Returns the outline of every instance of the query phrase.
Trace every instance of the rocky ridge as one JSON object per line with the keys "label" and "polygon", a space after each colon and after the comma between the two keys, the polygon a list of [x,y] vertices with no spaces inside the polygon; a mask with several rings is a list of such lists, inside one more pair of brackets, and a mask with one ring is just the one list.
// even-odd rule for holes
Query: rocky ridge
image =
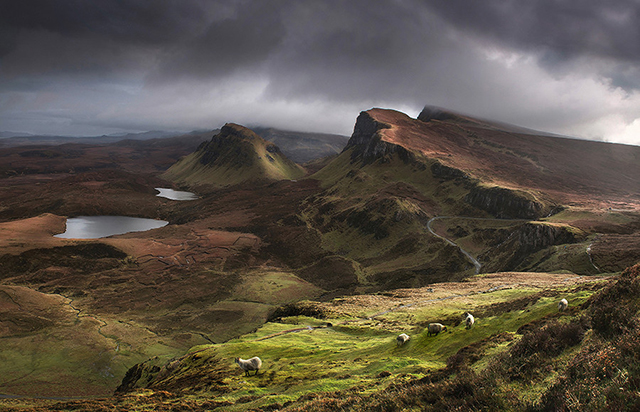
{"label": "rocky ridge", "polygon": [[[388,162],[391,156],[396,155],[405,163],[419,164],[425,170],[430,163],[430,169],[433,177],[448,180],[455,180],[462,184],[468,192],[464,198],[464,202],[476,208],[489,213],[497,218],[512,218],[535,219],[542,217],[545,212],[549,212],[555,205],[547,205],[536,199],[534,195],[523,190],[514,190],[498,186],[488,187],[482,184],[478,178],[473,178],[473,171],[466,171],[456,167],[444,164],[442,160],[432,158],[415,148],[425,143],[423,141],[413,145],[409,139],[398,138],[403,132],[402,126],[398,127],[381,119],[379,114],[383,110],[375,109],[360,114],[356,122],[353,135],[343,151],[351,151],[351,162],[360,161],[364,165],[376,162]],[[426,107],[417,119],[421,121],[440,120],[460,120],[469,121],[457,115],[438,109]],[[423,139],[429,145],[429,136],[425,135]]]}

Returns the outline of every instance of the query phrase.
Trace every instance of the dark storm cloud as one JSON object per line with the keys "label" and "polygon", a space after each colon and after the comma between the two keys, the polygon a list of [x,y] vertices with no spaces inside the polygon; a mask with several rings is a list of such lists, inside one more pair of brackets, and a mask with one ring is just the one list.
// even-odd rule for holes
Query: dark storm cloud
{"label": "dark storm cloud", "polygon": [[640,3],[636,0],[623,0],[611,1],[589,0],[574,1],[564,0],[532,0],[528,1],[510,0],[465,1],[449,0],[426,0],[423,4],[456,26],[515,48],[543,52],[550,63],[575,58],[585,55],[598,56],[629,62],[638,62],[640,58]]}
{"label": "dark storm cloud", "polygon": [[[446,38],[447,28],[438,18],[444,18],[452,28],[519,50],[538,52],[540,61],[550,70],[568,60],[589,54],[614,59],[620,66],[608,69],[607,76],[620,85],[635,87],[626,64],[640,61],[639,3],[631,0],[614,2],[551,0],[518,1],[514,0],[463,1],[447,0],[344,1],[302,2],[288,0],[268,1],[241,1],[171,0],[153,1],[131,0],[29,0],[0,2],[0,53],[7,55],[20,46],[19,34],[23,35],[23,49],[35,49],[31,60],[26,56],[19,63],[8,59],[4,69],[19,72],[27,66],[29,71],[68,71],[75,74],[79,71],[121,65],[124,71],[131,65],[144,67],[150,80],[163,82],[185,77],[214,78],[239,71],[265,70],[276,78],[289,78],[291,87],[276,86],[282,94],[301,89],[296,83],[324,94],[335,93],[338,99],[355,87],[346,87],[341,75],[354,77],[354,86],[365,86],[372,90],[374,85],[386,92],[403,89],[384,87],[391,80],[399,81],[408,74],[416,74],[423,62],[427,76],[431,67],[440,69],[433,60],[445,57],[447,46],[453,55],[456,51]],[[138,62],[134,56],[153,52],[153,62]],[[43,51],[36,48],[41,44],[47,45]]]}
{"label": "dark storm cloud", "polygon": [[[176,37],[180,37],[205,23],[207,3],[203,1],[164,0],[158,1],[123,0],[103,0],[97,1],[75,0],[22,0],[0,2],[0,22],[5,31],[15,34],[21,30],[41,30],[73,38],[86,36],[95,38],[106,37],[124,43],[140,43],[159,44],[173,41]],[[4,48],[10,48],[13,44],[5,44]]]}
{"label": "dark storm cloud", "polygon": [[73,75],[94,74],[103,75],[110,72],[129,71],[132,64],[140,66],[135,57],[156,49],[161,49],[182,38],[192,36],[210,22],[203,2],[174,0],[169,1],[109,0],[92,1],[76,0],[25,0],[0,2],[0,71],[11,76],[30,74],[58,75],[67,73]]}
{"label": "dark storm cloud", "polygon": [[173,80],[177,77],[214,77],[228,74],[237,70],[245,71],[254,69],[267,59],[280,45],[286,34],[280,11],[283,1],[255,2],[239,3],[232,16],[212,23],[201,33],[182,42],[178,42],[167,48],[163,61],[151,80]]}
{"label": "dark storm cloud", "polygon": [[570,130],[568,119],[575,118],[577,124],[608,116],[630,124],[638,110],[635,91],[640,89],[638,3],[629,0],[613,2],[542,0],[521,1],[509,0],[394,0],[382,1],[348,0],[307,1],[221,0],[27,0],[0,2],[0,122],[16,127],[47,124],[37,118],[55,118],[61,109],[70,125],[139,124],[139,128],[216,127],[227,121],[265,123],[293,127],[331,127],[327,131],[348,133],[358,112],[376,105],[418,112],[424,104],[437,105],[472,114],[544,129]]}
{"label": "dark storm cloud", "polygon": [[[446,67],[459,63],[446,27],[434,19],[427,10],[407,1],[387,2],[319,2],[311,6],[294,6],[287,10],[288,31],[289,37],[285,49],[274,55],[269,64],[271,83],[268,92],[280,96],[303,96],[352,102],[364,100],[391,100],[415,102],[416,97],[423,102],[438,87],[437,82],[430,81],[431,76],[442,69],[456,71],[456,67]],[[446,61],[445,56],[453,56],[453,60]]]}

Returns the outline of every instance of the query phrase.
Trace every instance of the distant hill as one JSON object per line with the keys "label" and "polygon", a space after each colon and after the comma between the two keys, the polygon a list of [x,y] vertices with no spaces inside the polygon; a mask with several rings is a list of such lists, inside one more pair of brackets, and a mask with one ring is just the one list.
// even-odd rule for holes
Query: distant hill
{"label": "distant hill", "polygon": [[39,174],[78,173],[113,168],[121,168],[130,172],[141,173],[160,173],[165,171],[178,160],[197,149],[200,144],[210,139],[211,132],[201,132],[166,138],[156,138],[141,140],[121,140],[114,143],[96,143],[32,144],[17,146],[0,147],[0,177]]}
{"label": "distant hill", "polygon": [[208,142],[204,143],[193,153],[180,160],[162,176],[166,179],[191,185],[207,184],[217,186],[226,186],[254,180],[275,180],[296,179],[304,175],[304,169],[286,157],[276,145],[265,140],[246,127],[229,123],[222,127],[221,131]]}
{"label": "distant hill", "polygon": [[[124,140],[146,140],[159,139],[173,137],[184,134],[179,132],[171,131],[150,131],[146,132],[110,135],[92,136],[79,137],[71,136],[49,135],[33,135],[25,133],[4,132],[0,132],[0,146],[11,147],[34,145],[57,145],[73,143],[80,144],[109,144]],[[191,133],[202,133],[200,131]]]}
{"label": "distant hill", "polygon": [[348,142],[349,137],[341,135],[303,132],[282,130],[273,128],[255,127],[251,129],[261,137],[276,144],[289,159],[301,164],[306,163],[310,161],[340,153]]}
{"label": "distant hill", "polygon": [[27,133],[18,132],[4,131],[0,131],[0,138],[22,137],[25,137],[32,136],[31,134]]}
{"label": "distant hill", "polygon": [[181,145],[187,152],[196,150],[200,144],[209,140],[212,135],[219,133],[219,129],[215,130],[209,131],[194,131],[184,134],[167,137],[145,139],[127,138],[110,144],[114,146],[144,148],[157,148],[168,147],[176,145]]}
{"label": "distant hill", "polygon": [[[251,128],[256,134],[278,146],[287,157],[297,163],[301,164],[340,153],[350,137],[341,135],[292,131],[263,127]],[[111,144],[126,141],[145,141],[178,138],[189,139],[187,138],[197,139],[202,136],[207,136],[201,140],[207,140],[213,135],[218,133],[219,129],[211,131],[204,131],[200,130],[187,133],[160,131],[151,131],[139,133],[79,137],[50,135],[32,135],[27,133],[7,132],[0,132],[0,147],[11,147],[41,145],[48,145],[52,146],[72,143],[81,144]]]}

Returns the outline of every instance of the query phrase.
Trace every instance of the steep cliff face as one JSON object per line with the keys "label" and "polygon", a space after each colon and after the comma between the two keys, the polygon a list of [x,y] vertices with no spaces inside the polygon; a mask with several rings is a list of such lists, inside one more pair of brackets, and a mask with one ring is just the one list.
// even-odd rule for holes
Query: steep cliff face
{"label": "steep cliff face", "polygon": [[221,133],[215,136],[208,142],[203,143],[197,150],[201,155],[198,162],[203,165],[214,165],[221,162],[233,167],[240,168],[244,166],[252,166],[256,160],[254,146],[256,142],[256,138],[250,134],[242,131],[239,126],[227,124],[221,129]]}
{"label": "steep cliff face", "polygon": [[464,180],[469,179],[469,176],[464,172],[462,170],[444,165],[438,161],[436,161],[431,165],[431,170],[433,177],[438,178],[445,180]]}
{"label": "steep cliff face", "polygon": [[357,119],[352,136],[345,147],[344,151],[353,149],[351,156],[352,161],[361,161],[365,164],[369,164],[377,160],[388,161],[389,156],[397,153],[404,162],[409,162],[414,159],[414,155],[402,146],[383,140],[383,131],[392,127],[391,125],[374,119],[369,112],[361,112]]}
{"label": "steep cliff face", "polygon": [[570,227],[563,225],[556,225],[541,223],[526,223],[513,232],[500,244],[495,248],[477,258],[483,263],[482,271],[486,273],[501,271],[509,271],[516,270],[521,263],[532,254],[551,246],[575,243],[582,240],[583,234]]}
{"label": "steep cliff face", "polygon": [[277,146],[261,138],[248,128],[235,124],[227,124],[208,142],[201,144],[195,152],[174,164],[164,175],[166,179],[188,184],[209,184],[217,186],[224,186],[240,183],[244,181],[265,179],[270,180],[296,179],[304,175],[304,170],[285,156]]}
{"label": "steep cliff face", "polygon": [[473,206],[488,212],[497,218],[512,219],[536,219],[541,217],[545,208],[543,204],[531,198],[532,196],[523,192],[521,193],[509,189],[498,187],[489,187],[473,186],[469,192],[464,198],[464,201]]}
{"label": "steep cliff face", "polygon": [[[490,213],[498,218],[511,218],[534,219],[540,218],[549,208],[525,191],[517,191],[501,187],[484,187],[465,170],[447,165],[445,161],[434,159],[428,160],[429,156],[419,152],[416,147],[428,148],[434,136],[422,136],[411,125],[407,126],[407,121],[401,117],[386,116],[377,109],[360,113],[355,125],[353,134],[344,150],[351,152],[351,162],[361,162],[364,166],[375,162],[388,163],[394,154],[405,163],[427,165],[431,163],[430,167],[432,176],[442,181],[454,181],[469,191],[463,199],[467,204]],[[420,115],[423,122],[449,120],[453,119],[465,121],[463,117],[435,108],[426,107]],[[402,123],[386,123],[387,117]]]}

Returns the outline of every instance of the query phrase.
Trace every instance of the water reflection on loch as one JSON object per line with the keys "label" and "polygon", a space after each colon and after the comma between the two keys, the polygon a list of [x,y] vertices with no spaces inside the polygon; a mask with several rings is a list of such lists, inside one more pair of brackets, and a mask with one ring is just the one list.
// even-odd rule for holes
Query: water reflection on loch
{"label": "water reflection on loch", "polygon": [[197,195],[191,192],[183,191],[178,191],[168,188],[155,188],[160,193],[155,196],[163,197],[168,199],[182,201],[195,200],[199,199]]}
{"label": "water reflection on loch", "polygon": [[88,239],[101,238],[125,233],[145,231],[162,227],[167,225],[168,221],[121,216],[80,216],[67,219],[65,232],[53,236],[58,238],[79,239]]}

